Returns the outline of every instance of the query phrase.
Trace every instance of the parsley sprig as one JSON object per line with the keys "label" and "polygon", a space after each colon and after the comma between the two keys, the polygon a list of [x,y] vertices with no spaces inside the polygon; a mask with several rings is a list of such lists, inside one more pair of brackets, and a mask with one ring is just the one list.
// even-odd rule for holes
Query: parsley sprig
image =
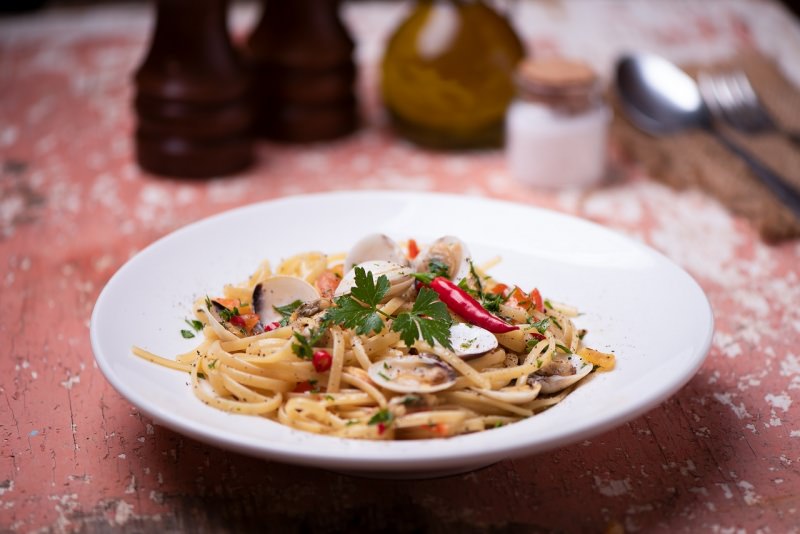
{"label": "parsley sprig", "polygon": [[381,301],[389,291],[390,285],[388,278],[384,274],[375,279],[373,274],[360,267],[355,268],[355,285],[349,294],[334,299],[336,306],[329,309],[324,320],[355,330],[357,334],[366,335],[372,332],[378,333],[385,327],[384,318],[394,318],[391,329],[400,334],[402,340],[410,347],[420,338],[432,345],[437,342],[450,349],[449,329],[452,324],[452,319],[445,304],[440,301],[436,292],[426,287],[422,287],[411,310],[403,312],[394,317],[381,311],[379,307]]}

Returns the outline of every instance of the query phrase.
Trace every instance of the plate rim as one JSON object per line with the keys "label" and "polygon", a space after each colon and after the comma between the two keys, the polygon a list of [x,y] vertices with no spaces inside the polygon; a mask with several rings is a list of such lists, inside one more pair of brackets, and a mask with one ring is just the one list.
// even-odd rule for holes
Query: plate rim
{"label": "plate rim", "polygon": [[[398,471],[410,468],[452,468],[460,465],[488,463],[502,459],[541,453],[603,433],[638,417],[664,402],[688,383],[705,361],[711,346],[714,330],[713,310],[707,296],[695,278],[679,265],[659,251],[622,233],[581,217],[545,208],[499,199],[449,193],[381,190],[340,190],[279,197],[228,209],[186,224],[158,238],[131,257],[109,278],[95,301],[90,320],[90,338],[95,361],[109,384],[129,403],[160,424],[181,434],[214,446],[261,458],[301,465],[372,472],[377,470]],[[244,438],[240,435],[214,434],[212,427],[199,427],[197,422],[169,413],[165,416],[150,409],[111,367],[111,359],[104,356],[97,327],[99,314],[109,294],[139,259],[200,226],[250,211],[258,211],[278,205],[354,196],[368,197],[381,196],[407,201],[424,197],[450,202],[476,202],[534,212],[544,216],[564,219],[614,237],[668,266],[684,277],[701,298],[706,322],[704,330],[705,336],[692,357],[691,362],[674,381],[646,401],[628,406],[618,413],[601,417],[593,424],[574,431],[557,434],[543,442],[522,442],[498,440],[487,451],[465,455],[444,451],[424,457],[408,456],[352,458],[346,447],[323,448],[319,454],[310,455],[302,449],[296,450],[289,445],[276,447],[272,442],[253,443],[253,437]],[[309,434],[306,439],[352,443],[352,439]],[[391,452],[394,442],[371,441]],[[467,436],[459,436],[446,440],[454,442]],[[492,430],[501,434],[504,428]]]}

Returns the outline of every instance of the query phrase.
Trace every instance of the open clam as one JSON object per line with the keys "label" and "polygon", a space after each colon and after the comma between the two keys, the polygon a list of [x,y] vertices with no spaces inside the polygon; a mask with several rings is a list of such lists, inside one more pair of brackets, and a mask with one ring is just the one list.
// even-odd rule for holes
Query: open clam
{"label": "open clam", "polygon": [[564,389],[579,381],[589,374],[592,370],[593,366],[585,360],[576,354],[556,356],[547,364],[540,369],[534,374],[530,375],[528,379],[528,384],[532,386],[536,384],[541,384],[541,393],[548,394],[554,393]]}
{"label": "open clam", "polygon": [[467,323],[454,323],[450,328],[450,340],[453,350],[456,355],[466,360],[475,358],[497,348],[498,341],[494,334],[483,328]]}
{"label": "open clam", "polygon": [[401,247],[392,239],[384,234],[370,234],[359,241],[351,248],[344,261],[344,272],[350,271],[357,265],[370,261],[386,261],[405,266],[408,266],[408,261]]}
{"label": "open clam", "polygon": [[466,277],[469,273],[471,256],[466,244],[460,239],[454,236],[445,236],[436,240],[418,254],[412,265],[416,272],[431,272],[440,267],[446,268],[448,277],[456,282]]}
{"label": "open clam", "polygon": [[372,381],[378,385],[388,390],[400,393],[430,393],[444,390],[450,387],[455,383],[457,375],[454,369],[434,356],[425,354],[414,356],[406,356],[394,357],[373,363],[367,371]]}
{"label": "open clam", "polygon": [[[408,267],[388,261],[379,260],[364,262],[356,266],[363,268],[366,272],[371,272],[375,281],[384,274],[388,279],[391,287],[382,301],[385,302],[394,297],[400,295],[410,288],[414,280],[411,269]],[[349,293],[355,285],[355,267],[343,276],[333,296],[338,297]]]}
{"label": "open clam", "polygon": [[225,341],[231,341],[239,339],[243,335],[241,330],[223,319],[220,313],[228,308],[217,302],[212,300],[208,306],[201,307],[200,311],[204,313],[208,321],[208,324],[212,329],[220,340]]}
{"label": "open clam", "polygon": [[305,303],[317,300],[321,297],[315,287],[304,280],[290,276],[274,276],[263,281],[254,288],[252,300],[254,309],[263,324],[281,320],[283,316],[274,308],[288,305],[297,301]]}

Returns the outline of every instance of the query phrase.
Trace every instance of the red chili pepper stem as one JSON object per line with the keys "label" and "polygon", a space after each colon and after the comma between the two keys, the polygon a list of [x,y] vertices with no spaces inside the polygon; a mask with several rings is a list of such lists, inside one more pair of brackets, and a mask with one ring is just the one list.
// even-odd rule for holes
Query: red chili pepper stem
{"label": "red chili pepper stem", "polygon": [[449,309],[473,325],[481,327],[493,333],[505,333],[518,330],[518,326],[509,324],[487,311],[480,303],[450,280],[444,277],[436,277],[431,281],[430,286],[438,295],[441,301],[445,303]]}

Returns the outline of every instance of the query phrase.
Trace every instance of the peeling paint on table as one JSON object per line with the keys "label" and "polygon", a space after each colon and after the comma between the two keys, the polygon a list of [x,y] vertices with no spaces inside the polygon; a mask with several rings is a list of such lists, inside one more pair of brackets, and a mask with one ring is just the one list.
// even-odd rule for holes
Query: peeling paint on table
{"label": "peeling paint on table", "polygon": [[[675,192],[649,180],[632,166],[620,167],[617,180],[597,189],[551,193],[523,188],[508,178],[501,153],[438,154],[420,150],[394,138],[384,125],[376,94],[376,68],[383,40],[405,8],[391,4],[355,3],[346,6],[345,17],[359,43],[360,89],[368,126],[347,139],[306,148],[258,144],[259,165],[242,175],[202,182],[159,179],[140,172],[132,160],[131,72],[141,57],[151,19],[146,6],[79,7],[0,21],[0,417],[0,531],[86,532],[305,530],[475,531],[624,531],[798,532],[800,518],[800,420],[796,401],[800,378],[800,242],[767,247],[748,225],[699,192]],[[244,203],[300,193],[363,188],[445,191],[514,200],[592,219],[657,248],[694,275],[709,296],[718,322],[710,356],[693,380],[669,401],[630,423],[592,439],[541,455],[511,460],[465,475],[422,481],[369,480],[248,458],[195,442],[154,424],[121,398],[103,378],[93,360],[88,337],[88,318],[100,289],[118,267],[150,242],[191,221]],[[800,26],[772,2],[548,2],[517,5],[514,21],[534,49],[586,57],[607,74],[614,56],[625,48],[655,49],[676,60],[710,61],[733,54],[739,46],[755,46],[776,59],[794,81],[800,80]],[[255,17],[252,6],[239,6],[232,24],[242,36]]]}

